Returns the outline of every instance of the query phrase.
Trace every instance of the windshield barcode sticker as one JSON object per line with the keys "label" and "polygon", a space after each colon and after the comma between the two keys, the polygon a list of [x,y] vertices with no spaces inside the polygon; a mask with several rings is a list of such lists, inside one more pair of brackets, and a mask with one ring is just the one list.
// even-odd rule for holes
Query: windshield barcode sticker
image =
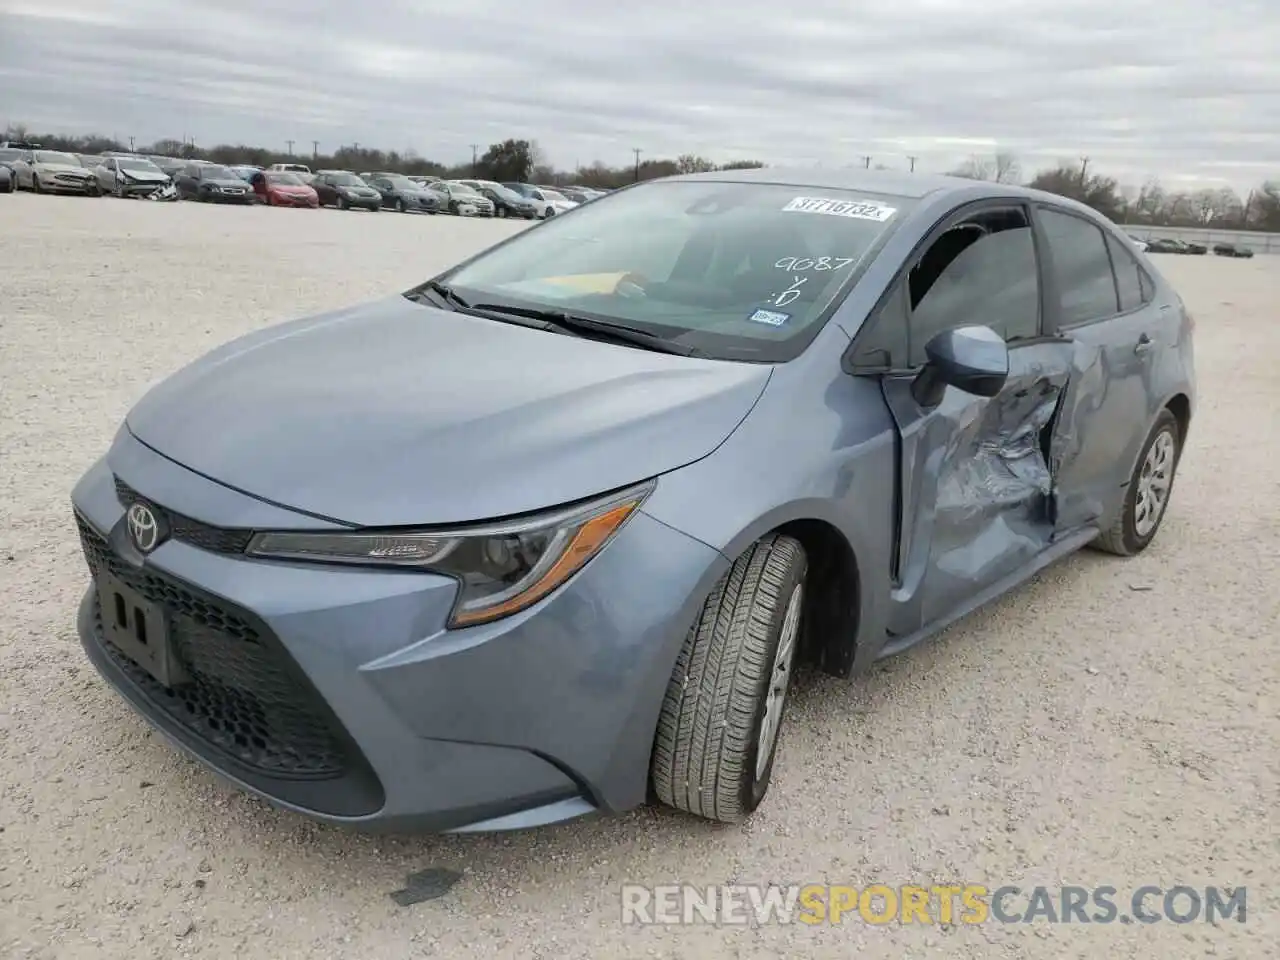
{"label": "windshield barcode sticker", "polygon": [[870,220],[884,223],[896,213],[896,208],[868,201],[849,201],[816,197],[795,197],[783,208],[783,212],[803,212]]}

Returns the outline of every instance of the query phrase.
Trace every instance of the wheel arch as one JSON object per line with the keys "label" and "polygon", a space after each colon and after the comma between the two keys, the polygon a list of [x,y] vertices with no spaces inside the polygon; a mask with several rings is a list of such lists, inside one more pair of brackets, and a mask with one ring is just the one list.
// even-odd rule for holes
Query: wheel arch
{"label": "wheel arch", "polygon": [[799,655],[803,661],[832,676],[847,677],[853,672],[860,630],[863,623],[866,591],[859,551],[844,530],[816,504],[801,503],[783,511],[774,511],[740,532],[721,551],[731,564],[748,551],[753,544],[768,534],[780,534],[796,538],[804,548],[808,561],[809,588],[805,605],[802,643]]}
{"label": "wheel arch", "polygon": [[1186,393],[1177,393],[1166,402],[1165,408],[1171,412],[1177,422],[1179,429],[1179,455],[1185,444],[1192,414],[1191,400]]}

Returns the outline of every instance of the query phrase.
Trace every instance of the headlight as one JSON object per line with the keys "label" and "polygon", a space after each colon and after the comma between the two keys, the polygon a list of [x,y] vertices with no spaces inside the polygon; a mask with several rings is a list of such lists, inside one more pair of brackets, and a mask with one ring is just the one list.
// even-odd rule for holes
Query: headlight
{"label": "headlight", "polygon": [[584,504],[499,524],[432,531],[333,532],[266,532],[255,534],[245,552],[256,557],[420,569],[455,577],[462,585],[448,624],[452,627],[468,626],[506,617],[528,607],[561,585],[597,555],[653,490],[654,480]]}

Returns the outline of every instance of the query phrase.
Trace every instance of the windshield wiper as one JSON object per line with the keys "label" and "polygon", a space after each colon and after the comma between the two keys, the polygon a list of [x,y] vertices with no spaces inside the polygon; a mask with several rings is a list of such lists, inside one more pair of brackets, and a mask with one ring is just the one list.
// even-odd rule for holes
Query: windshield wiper
{"label": "windshield wiper", "polygon": [[501,304],[479,303],[470,306],[473,310],[543,321],[544,329],[557,329],[580,336],[593,336],[653,351],[689,357],[701,356],[701,352],[696,348],[676,343],[651,332],[635,327],[597,320],[559,310],[532,308]]}
{"label": "windshield wiper", "polygon": [[452,308],[464,310],[469,308],[469,304],[464,299],[460,297],[447,285],[438,281],[433,280],[425,284],[425,288],[411,295],[412,299],[422,299],[428,291],[436,296],[432,299],[439,299]]}

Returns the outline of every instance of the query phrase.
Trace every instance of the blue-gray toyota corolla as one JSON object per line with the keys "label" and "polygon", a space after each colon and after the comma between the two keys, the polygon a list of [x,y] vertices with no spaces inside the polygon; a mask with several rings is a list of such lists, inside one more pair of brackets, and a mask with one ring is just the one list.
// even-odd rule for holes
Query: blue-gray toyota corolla
{"label": "blue-gray toyota corolla", "polygon": [[74,510],[93,582],[78,613],[81,641],[100,674],[148,721],[217,773],[283,807],[334,822],[379,829],[495,830],[534,826],[656,801],[718,821],[740,820],[762,801],[771,778],[790,676],[802,663],[841,677],[910,646],[1086,544],[1130,556],[1150,544],[1164,516],[1194,407],[1191,316],[1156,267],[1111,223],[1072,201],[1015,187],[903,174],[767,170],[677,177],[627,188],[518,234],[401,296],[265,329],[222,347],[154,387],[130,413],[110,448],[73,490]]}

